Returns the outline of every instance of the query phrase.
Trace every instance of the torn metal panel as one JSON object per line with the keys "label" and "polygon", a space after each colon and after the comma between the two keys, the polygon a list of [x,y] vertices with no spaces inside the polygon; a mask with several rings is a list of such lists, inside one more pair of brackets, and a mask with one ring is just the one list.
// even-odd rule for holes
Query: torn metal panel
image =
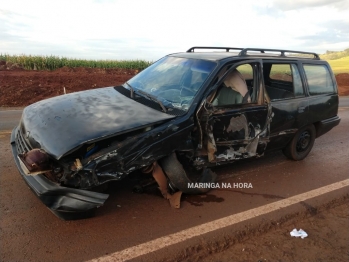
{"label": "torn metal panel", "polygon": [[240,152],[236,151],[232,148],[227,149],[224,153],[225,154],[221,154],[217,156],[217,160],[220,161],[230,161],[234,160],[238,158],[240,158],[241,154]]}
{"label": "torn metal panel", "polygon": [[[168,192],[168,182],[166,177],[162,169],[158,164],[157,162],[154,162],[152,166],[152,174],[154,178],[159,186],[159,189],[161,193],[165,199],[169,200],[171,207],[176,208],[180,208],[180,201],[182,192],[177,192],[172,195]],[[149,171],[150,167],[147,171]]]}
{"label": "torn metal panel", "polygon": [[259,136],[258,136],[254,138],[253,138],[251,142],[245,147],[245,152],[243,153],[247,153],[250,156],[255,156],[257,151],[257,147],[259,142]]}
{"label": "torn metal panel", "polygon": [[219,164],[219,162],[233,161],[245,158],[263,155],[264,151],[269,140],[270,123],[272,119],[271,107],[268,104],[263,106],[259,106],[261,110],[257,112],[253,110],[232,110],[231,114],[229,108],[217,110],[207,118],[207,122],[206,135],[207,139],[208,159],[209,162]]}
{"label": "torn metal panel", "polygon": [[[186,123],[182,123],[178,126],[174,120],[172,123],[153,128],[147,132],[138,133],[134,136],[128,137],[124,135],[116,141],[113,141],[111,145],[98,151],[84,159],[82,162],[85,167],[90,166],[89,168],[94,170],[100,180],[120,180],[135,170],[140,169],[152,164],[154,161],[171,153],[171,148],[176,147],[181,150],[193,150],[194,146],[191,140],[190,132],[193,125],[192,122]],[[112,174],[116,176],[112,179]],[[177,142],[181,140],[181,144]],[[176,131],[172,128],[175,127]]]}
{"label": "torn metal panel", "polygon": [[167,195],[169,194],[168,191],[168,183],[166,178],[161,167],[156,163],[158,162],[154,162],[152,170],[152,174],[154,178],[159,186],[159,189],[164,198],[168,199]]}
{"label": "torn metal panel", "polygon": [[168,195],[168,198],[170,202],[171,207],[176,208],[180,208],[180,202],[182,194],[182,193],[183,192],[179,191],[177,192],[176,192],[172,195]]}
{"label": "torn metal panel", "polygon": [[233,132],[243,130],[245,131],[245,139],[249,138],[248,137],[248,126],[246,117],[244,114],[240,114],[242,115],[236,117],[232,117],[230,120],[229,125],[226,129],[226,132]]}
{"label": "torn metal panel", "polygon": [[236,151],[234,148],[230,147],[221,154],[220,154],[216,157],[217,161],[231,161],[249,157],[257,156],[257,149],[260,142],[259,136],[258,136],[248,141],[250,142],[244,147],[239,147]]}
{"label": "torn metal panel", "polygon": [[209,162],[211,162],[215,161],[215,154],[217,150],[216,145],[212,132],[210,132],[206,135],[208,136],[207,143],[207,150],[208,158]]}

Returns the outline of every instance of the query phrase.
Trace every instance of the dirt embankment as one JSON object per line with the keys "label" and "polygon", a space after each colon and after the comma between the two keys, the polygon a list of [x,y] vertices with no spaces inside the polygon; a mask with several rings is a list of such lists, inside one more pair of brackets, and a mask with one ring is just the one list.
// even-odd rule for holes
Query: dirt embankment
{"label": "dirt embankment", "polygon": [[[90,89],[122,84],[133,76],[139,72],[137,70],[117,69],[74,68],[61,68],[54,71],[34,71],[22,69],[20,65],[16,64],[5,64],[0,62],[0,106],[5,107],[16,107],[28,105],[46,98],[64,94],[64,89],[68,93]],[[349,95],[349,74],[344,73],[336,75],[340,95]]]}
{"label": "dirt embankment", "polygon": [[5,107],[12,107],[25,106],[44,99],[64,94],[64,88],[67,94],[68,93],[96,88],[119,85],[125,82],[137,73],[137,70],[117,69],[73,68],[68,68],[64,67],[53,71],[40,71],[24,70],[20,68],[16,68],[13,70],[0,70],[0,106]]}
{"label": "dirt embankment", "polygon": [[349,74],[347,73],[343,73],[336,75],[336,80],[337,82],[339,95],[344,96],[348,96],[349,94]]}

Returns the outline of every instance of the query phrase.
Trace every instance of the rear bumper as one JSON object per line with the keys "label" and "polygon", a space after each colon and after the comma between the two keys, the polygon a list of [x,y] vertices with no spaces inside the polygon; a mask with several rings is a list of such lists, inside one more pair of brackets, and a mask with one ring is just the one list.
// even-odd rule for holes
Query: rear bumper
{"label": "rear bumper", "polygon": [[49,180],[44,175],[28,176],[25,174],[21,167],[17,156],[18,154],[16,144],[16,139],[17,127],[12,132],[10,140],[14,159],[17,167],[22,177],[31,189],[36,195],[54,214],[63,219],[67,220],[84,218],[93,215],[93,211],[104,204],[109,195],[95,192],[64,187],[60,186]]}
{"label": "rear bumper", "polygon": [[331,129],[339,124],[341,119],[340,118],[339,116],[336,116],[334,117],[320,121],[317,125],[316,127],[317,131],[317,137],[318,137],[326,133],[331,130]]}

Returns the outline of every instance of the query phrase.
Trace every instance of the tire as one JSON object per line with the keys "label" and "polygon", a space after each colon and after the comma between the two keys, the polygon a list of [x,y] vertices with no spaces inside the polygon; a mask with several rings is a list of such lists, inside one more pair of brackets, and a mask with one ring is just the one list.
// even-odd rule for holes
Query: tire
{"label": "tire", "polygon": [[293,138],[290,142],[283,150],[284,155],[289,158],[297,161],[302,160],[308,155],[312,148],[313,147],[316,136],[316,131],[314,125],[309,125],[298,130],[294,137]]}
{"label": "tire", "polygon": [[179,162],[175,153],[172,154],[166,157],[161,160],[160,164],[169,180],[170,188],[173,190],[178,190],[182,192],[188,194],[200,194],[208,192],[211,188],[194,188],[188,187],[189,183],[215,183],[217,175],[209,169],[204,169],[199,178],[194,180],[188,176],[187,172],[184,170],[183,165]]}

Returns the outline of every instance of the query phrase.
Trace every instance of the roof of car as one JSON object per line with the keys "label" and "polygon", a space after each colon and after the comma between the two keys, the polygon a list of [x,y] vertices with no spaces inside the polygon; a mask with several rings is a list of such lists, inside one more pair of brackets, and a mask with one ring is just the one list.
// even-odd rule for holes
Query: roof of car
{"label": "roof of car", "polygon": [[216,61],[224,59],[229,57],[238,56],[238,53],[228,52],[195,52],[197,53],[189,52],[183,52],[181,53],[176,53],[169,55],[172,56],[186,58],[201,59],[205,60],[209,60]]}
{"label": "roof of car", "polygon": [[297,59],[314,60],[321,60],[318,54],[310,52],[297,51],[289,50],[273,49],[253,48],[246,48],[224,47],[193,47],[184,52],[171,54],[171,56],[186,58],[201,59],[206,60],[217,61],[222,60],[228,58],[261,58],[284,59],[288,59],[293,60]]}

